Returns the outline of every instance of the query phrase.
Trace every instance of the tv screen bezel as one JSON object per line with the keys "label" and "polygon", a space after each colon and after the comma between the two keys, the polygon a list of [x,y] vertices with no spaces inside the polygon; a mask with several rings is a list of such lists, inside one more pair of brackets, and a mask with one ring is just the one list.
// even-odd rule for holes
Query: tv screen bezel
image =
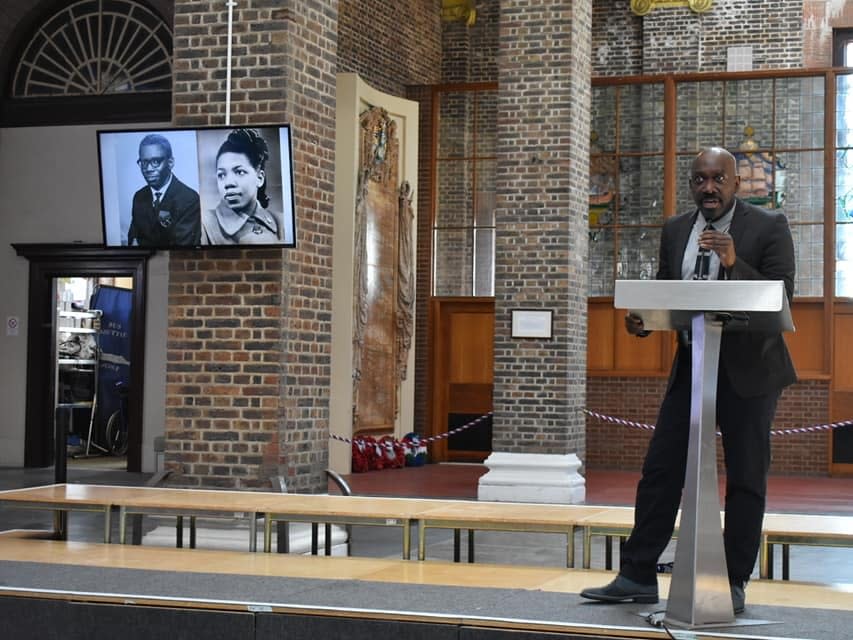
{"label": "tv screen bezel", "polygon": [[[211,198],[210,194],[216,191],[216,166],[205,167],[204,153],[212,148],[213,159],[219,146],[211,142],[218,133],[223,141],[228,133],[237,129],[256,129],[270,143],[272,131],[277,144],[272,145],[266,173],[267,184],[276,180],[280,181],[273,191],[268,190],[271,200],[270,208],[282,211],[284,238],[279,242],[235,244],[210,244],[200,243],[131,245],[154,250],[241,249],[292,248],[296,247],[297,229],[295,209],[292,126],[288,123],[253,124],[198,126],[176,126],[110,129],[98,129],[96,133],[101,223],[104,247],[111,249],[128,248],[127,237],[133,194],[147,185],[136,163],[139,142],[148,134],[161,134],[171,140],[175,162],[173,175],[199,193],[201,212],[216,206],[220,197]],[[128,156],[127,166],[110,173],[109,166],[118,166],[117,161],[107,166],[104,156],[115,156],[120,146],[122,157]],[[189,159],[184,157],[188,138],[194,139],[195,152]],[[199,133],[208,139],[200,143]],[[172,142],[176,138],[180,140],[179,145]],[[109,241],[117,235],[118,241]]]}

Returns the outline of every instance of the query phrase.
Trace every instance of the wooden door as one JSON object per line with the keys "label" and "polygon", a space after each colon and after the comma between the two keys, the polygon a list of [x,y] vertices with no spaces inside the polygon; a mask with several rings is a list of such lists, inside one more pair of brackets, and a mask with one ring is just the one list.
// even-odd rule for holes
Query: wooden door
{"label": "wooden door", "polygon": [[430,459],[434,461],[465,461],[482,462],[491,452],[491,417],[482,418],[492,410],[494,318],[494,298],[434,298],[432,306],[432,324],[431,409],[431,436],[437,436],[471,423],[480,418],[476,423],[447,438],[442,438],[433,443],[430,449]]}
{"label": "wooden door", "polygon": [[[853,351],[853,304],[837,303],[833,318],[833,371],[831,387],[831,408],[830,421],[848,421],[853,413],[853,360],[850,356]],[[831,457],[830,470],[831,474],[848,475],[853,474],[853,426],[844,426],[833,430],[831,436]]]}

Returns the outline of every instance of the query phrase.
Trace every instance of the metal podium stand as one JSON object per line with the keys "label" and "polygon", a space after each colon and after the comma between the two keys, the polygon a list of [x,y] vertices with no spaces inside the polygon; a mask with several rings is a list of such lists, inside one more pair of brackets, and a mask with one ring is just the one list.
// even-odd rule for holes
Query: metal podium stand
{"label": "metal podium stand", "polygon": [[642,317],[646,329],[692,330],[692,376],[690,429],[686,473],[679,533],[665,619],[665,623],[690,628],[731,624],[735,619],[732,604],[720,522],[716,456],[716,387],[721,336],[724,325],[730,330],[794,331],[783,281],[706,281],[622,280],[615,283],[614,307],[625,309]]}

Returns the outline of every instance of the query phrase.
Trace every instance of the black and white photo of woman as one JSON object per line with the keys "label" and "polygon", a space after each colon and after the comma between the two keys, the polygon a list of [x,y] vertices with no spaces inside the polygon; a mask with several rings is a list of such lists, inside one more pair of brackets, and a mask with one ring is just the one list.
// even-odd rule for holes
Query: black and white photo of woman
{"label": "black and white photo of woman", "polygon": [[270,207],[270,199],[267,193],[267,165],[271,156],[269,145],[258,130],[250,128],[241,128],[230,131],[216,153],[215,174],[219,200],[215,207],[207,207],[202,213],[202,244],[217,245],[240,244],[278,244],[284,240],[283,215]]}

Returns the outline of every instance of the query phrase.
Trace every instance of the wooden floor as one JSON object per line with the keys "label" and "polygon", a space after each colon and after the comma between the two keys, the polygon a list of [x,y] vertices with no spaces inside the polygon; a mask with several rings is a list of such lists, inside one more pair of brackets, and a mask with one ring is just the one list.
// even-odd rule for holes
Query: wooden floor
{"label": "wooden floor", "polygon": [[[407,497],[477,499],[477,481],[488,469],[481,464],[428,464],[421,467],[408,467],[400,469],[391,469],[346,475],[345,479],[356,495],[381,495]],[[853,477],[839,478],[804,476],[770,476],[768,483],[767,510],[779,512],[853,514]],[[635,472],[590,470],[585,472],[586,486],[586,502],[591,504],[633,506],[635,491],[640,474]],[[721,496],[724,491],[724,479],[720,478]],[[334,485],[330,483],[330,492],[336,492]]]}

